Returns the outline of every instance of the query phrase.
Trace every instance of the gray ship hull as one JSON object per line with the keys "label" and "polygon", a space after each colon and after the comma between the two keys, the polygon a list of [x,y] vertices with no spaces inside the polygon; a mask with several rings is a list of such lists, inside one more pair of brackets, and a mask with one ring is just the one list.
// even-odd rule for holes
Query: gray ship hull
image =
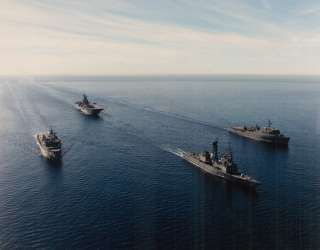
{"label": "gray ship hull", "polygon": [[79,109],[83,114],[91,116],[95,116],[99,115],[100,112],[104,110],[101,108],[93,108],[83,107],[79,107]]}
{"label": "gray ship hull", "polygon": [[289,142],[289,137],[281,136],[277,136],[267,135],[257,132],[245,131],[241,131],[234,128],[230,128],[228,129],[227,129],[230,133],[243,137],[247,138],[252,140],[259,141],[275,145],[278,145],[287,146]]}
{"label": "gray ship hull", "polygon": [[197,167],[201,170],[207,173],[217,177],[222,178],[228,181],[230,181],[236,183],[244,184],[251,187],[255,187],[256,185],[260,184],[260,182],[246,175],[230,174],[224,172],[217,164],[213,163],[213,165],[205,164],[207,163],[202,162],[194,156],[194,154],[180,150],[176,154],[188,162]]}

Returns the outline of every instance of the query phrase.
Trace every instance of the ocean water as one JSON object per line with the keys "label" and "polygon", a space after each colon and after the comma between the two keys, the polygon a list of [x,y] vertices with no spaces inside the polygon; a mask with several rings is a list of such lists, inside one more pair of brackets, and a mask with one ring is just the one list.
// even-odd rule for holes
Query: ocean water
{"label": "ocean water", "polygon": [[[112,78],[94,77],[0,78],[0,249],[7,249],[320,249],[320,79],[297,77],[178,77]],[[198,152],[208,149],[215,138],[219,139],[221,151],[231,147],[240,169],[263,183],[254,191],[207,175],[166,150],[179,148]],[[230,135],[223,128],[243,123],[264,125],[268,119],[291,139],[288,149],[278,148]],[[64,142],[65,155],[61,164],[50,164],[40,156],[35,143],[34,133],[53,127]],[[81,98],[83,92],[106,109],[99,119],[95,119],[82,115],[75,109],[74,102]]]}

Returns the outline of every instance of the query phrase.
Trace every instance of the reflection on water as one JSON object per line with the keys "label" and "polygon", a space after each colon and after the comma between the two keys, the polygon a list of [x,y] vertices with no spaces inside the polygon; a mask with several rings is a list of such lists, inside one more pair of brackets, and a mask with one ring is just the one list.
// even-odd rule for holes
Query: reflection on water
{"label": "reflection on water", "polygon": [[43,162],[44,160],[46,165],[55,169],[59,169],[60,170],[63,166],[63,160],[61,159],[51,160],[43,159]]}

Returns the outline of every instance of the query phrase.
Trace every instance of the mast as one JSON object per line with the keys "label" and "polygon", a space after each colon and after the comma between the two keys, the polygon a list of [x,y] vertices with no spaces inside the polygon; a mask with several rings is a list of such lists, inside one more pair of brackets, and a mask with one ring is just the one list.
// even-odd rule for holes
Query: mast
{"label": "mast", "polygon": [[218,140],[215,140],[212,144],[213,150],[212,148],[213,152],[213,159],[216,163],[218,160]]}

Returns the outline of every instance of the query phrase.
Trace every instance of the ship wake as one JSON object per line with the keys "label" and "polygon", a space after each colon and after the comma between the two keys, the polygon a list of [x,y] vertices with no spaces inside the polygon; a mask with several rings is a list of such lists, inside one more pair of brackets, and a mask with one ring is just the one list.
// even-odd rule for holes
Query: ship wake
{"label": "ship wake", "polygon": [[182,149],[178,148],[173,148],[167,145],[160,147],[163,148],[161,149],[167,152],[171,153],[179,157],[183,158],[184,153],[185,153]]}

